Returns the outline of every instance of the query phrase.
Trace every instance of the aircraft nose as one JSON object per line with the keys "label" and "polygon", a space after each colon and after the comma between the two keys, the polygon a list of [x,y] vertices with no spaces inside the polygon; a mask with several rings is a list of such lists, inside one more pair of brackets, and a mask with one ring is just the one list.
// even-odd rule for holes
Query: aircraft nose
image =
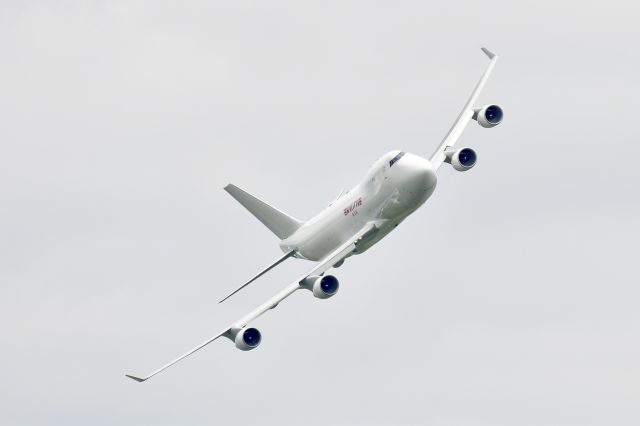
{"label": "aircraft nose", "polygon": [[433,167],[429,160],[418,156],[412,156],[411,163],[411,179],[413,184],[411,186],[412,192],[416,193],[416,195],[426,193],[430,194],[433,190],[437,182],[437,176]]}

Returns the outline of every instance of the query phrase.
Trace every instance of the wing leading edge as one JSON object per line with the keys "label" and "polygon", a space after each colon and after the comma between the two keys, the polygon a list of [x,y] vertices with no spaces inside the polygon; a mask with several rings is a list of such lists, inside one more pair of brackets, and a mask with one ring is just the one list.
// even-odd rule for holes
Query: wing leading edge
{"label": "wing leading edge", "polygon": [[437,149],[432,156],[430,160],[433,166],[436,170],[441,166],[445,159],[445,150],[449,147],[454,146],[469,122],[473,117],[474,113],[473,106],[490,75],[499,57],[484,47],[480,49],[490,58],[490,62],[464,106],[458,117]]}
{"label": "wing leading edge", "polygon": [[139,382],[143,382],[159,373],[211,343],[222,336],[229,337],[231,332],[242,328],[271,309],[275,308],[278,304],[299,289],[303,288],[301,284],[310,276],[321,275],[331,268],[337,263],[349,256],[357,247],[358,243],[363,239],[368,237],[378,230],[374,223],[369,223],[351,239],[346,242],[328,255],[311,269],[308,273],[286,287],[264,303],[228,327],[191,350],[142,378],[127,374],[125,376]]}

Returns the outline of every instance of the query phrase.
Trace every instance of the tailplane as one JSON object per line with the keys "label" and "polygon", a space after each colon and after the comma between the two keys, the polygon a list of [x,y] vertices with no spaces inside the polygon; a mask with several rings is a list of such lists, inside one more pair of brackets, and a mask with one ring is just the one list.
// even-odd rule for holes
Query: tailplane
{"label": "tailplane", "polygon": [[224,189],[277,236],[282,240],[293,234],[302,224],[300,221],[279,210],[232,184],[228,184]]}
{"label": "tailplane", "polygon": [[220,304],[241,290],[272,269],[281,263],[285,260],[295,255],[295,251],[291,251],[287,252],[281,257],[273,263],[261,271],[244,284],[236,289],[232,292],[219,301]]}

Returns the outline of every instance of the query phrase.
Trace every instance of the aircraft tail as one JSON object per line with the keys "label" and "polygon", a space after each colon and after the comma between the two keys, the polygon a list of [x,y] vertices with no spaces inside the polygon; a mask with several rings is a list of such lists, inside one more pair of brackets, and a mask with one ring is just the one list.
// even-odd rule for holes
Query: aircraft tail
{"label": "aircraft tail", "polygon": [[248,193],[232,184],[228,184],[224,189],[277,236],[281,239],[285,239],[294,233],[303,223]]}

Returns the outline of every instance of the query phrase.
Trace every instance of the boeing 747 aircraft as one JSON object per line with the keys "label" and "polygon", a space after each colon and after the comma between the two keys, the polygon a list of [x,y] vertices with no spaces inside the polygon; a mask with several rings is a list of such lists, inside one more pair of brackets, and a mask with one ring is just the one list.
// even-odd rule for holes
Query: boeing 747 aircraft
{"label": "boeing 747 aircraft", "polygon": [[476,120],[481,127],[490,128],[500,124],[504,115],[502,109],[496,105],[473,107],[496,62],[498,57],[485,48],[481,48],[491,61],[447,135],[429,159],[401,151],[392,151],[382,156],[374,163],[361,181],[350,191],[341,193],[326,209],[304,223],[231,184],[224,189],[248,210],[281,240],[280,247],[284,254],[273,263],[223,299],[222,302],[267,272],[287,259],[293,257],[317,262],[314,267],[257,308],[188,352],[144,377],[126,376],[139,382],[143,382],[221,337],[230,339],[237,348],[245,351],[255,349],[261,343],[261,332],[248,325],[255,319],[273,308],[297,290],[309,290],[316,298],[327,299],[336,294],[339,287],[338,278],[324,273],[333,267],[339,267],[350,256],[364,253],[369,248],[378,242],[424,203],[436,189],[437,171],[443,163],[448,163],[457,171],[467,171],[476,164],[477,154],[470,148],[453,149],[455,144],[471,119]]}

